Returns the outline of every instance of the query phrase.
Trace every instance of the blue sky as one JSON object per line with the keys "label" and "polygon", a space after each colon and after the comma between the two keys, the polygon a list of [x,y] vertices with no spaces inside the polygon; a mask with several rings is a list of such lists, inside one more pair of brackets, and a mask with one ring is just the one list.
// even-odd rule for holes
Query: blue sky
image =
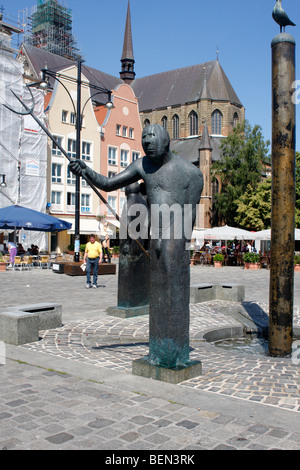
{"label": "blue sky", "polygon": [[[140,77],[216,59],[218,49],[220,62],[241,101],[246,109],[246,117],[251,125],[258,124],[262,127],[265,140],[271,139],[271,41],[279,32],[279,27],[272,19],[272,11],[276,0],[215,0],[211,2],[200,0],[152,0],[148,3],[140,0],[130,0],[131,9],[133,44],[136,75]],[[88,65],[113,75],[119,76],[127,7],[128,0],[69,0],[62,3],[72,9],[73,17],[73,30],[78,46]],[[300,80],[300,74],[298,65],[300,44],[300,0],[283,0],[283,7],[289,16],[298,26],[287,28],[287,32],[293,35],[297,42],[296,55],[296,79]],[[5,8],[5,18],[9,13],[12,19],[18,18],[18,10],[29,9],[37,4],[37,0],[1,0],[0,4]],[[300,152],[300,125],[297,130],[296,147]],[[296,107],[298,123],[300,103]]]}

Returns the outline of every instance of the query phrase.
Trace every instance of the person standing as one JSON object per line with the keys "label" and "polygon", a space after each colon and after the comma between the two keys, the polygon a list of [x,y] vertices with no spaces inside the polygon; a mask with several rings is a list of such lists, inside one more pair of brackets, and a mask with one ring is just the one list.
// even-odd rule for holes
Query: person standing
{"label": "person standing", "polygon": [[102,259],[102,248],[100,243],[95,239],[95,235],[91,234],[89,240],[90,240],[86,245],[84,257],[84,263],[86,263],[86,271],[87,281],[86,288],[91,288],[91,270],[93,270],[93,288],[97,288],[98,271],[98,267]]}
{"label": "person standing", "polygon": [[110,251],[109,252],[110,244],[109,235],[106,235],[105,238],[102,243],[103,251],[103,255],[104,261],[105,263],[105,259],[104,256],[108,257],[107,258],[107,263],[109,263],[111,262]]}

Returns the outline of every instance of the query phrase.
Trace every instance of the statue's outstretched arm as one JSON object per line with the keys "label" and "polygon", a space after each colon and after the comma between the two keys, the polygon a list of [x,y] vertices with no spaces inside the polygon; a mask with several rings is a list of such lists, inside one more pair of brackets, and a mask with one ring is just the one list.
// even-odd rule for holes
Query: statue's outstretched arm
{"label": "statue's outstretched arm", "polygon": [[96,172],[87,166],[84,161],[75,159],[70,162],[69,167],[70,171],[76,175],[86,177],[87,181],[91,183],[98,188],[108,192],[113,191],[138,181],[141,177],[139,170],[139,166],[138,161],[131,163],[125,170],[118,174],[110,178],[107,177]]}

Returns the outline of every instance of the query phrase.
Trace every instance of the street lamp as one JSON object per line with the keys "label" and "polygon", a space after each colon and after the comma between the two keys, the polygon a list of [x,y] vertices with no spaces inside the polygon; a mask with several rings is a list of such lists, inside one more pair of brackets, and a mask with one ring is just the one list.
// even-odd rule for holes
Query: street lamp
{"label": "street lamp", "polygon": [[[79,58],[77,61],[77,78],[70,77],[61,73],[49,70],[46,68],[41,70],[42,74],[42,80],[39,84],[39,88],[46,89],[49,85],[47,81],[47,77],[50,77],[56,80],[61,84],[68,94],[73,106],[76,119],[75,127],[76,131],[76,159],[80,159],[81,147],[81,136],[83,112],[88,101],[97,95],[102,94],[106,94],[107,96],[106,108],[110,109],[114,108],[111,98],[111,91],[103,87],[100,87],[81,80],[81,73],[83,60]],[[79,262],[80,246],[80,177],[76,175],[75,192],[75,232],[74,255],[74,261]],[[72,83],[76,83],[77,87],[77,105],[76,107],[69,91],[61,80],[62,78]],[[81,110],[81,89],[82,85],[93,90],[93,93],[84,104],[83,108]]]}
{"label": "street lamp", "polygon": [[0,186],[2,188],[6,188],[7,186],[7,184],[5,180],[6,175],[4,174],[0,174],[1,179]]}

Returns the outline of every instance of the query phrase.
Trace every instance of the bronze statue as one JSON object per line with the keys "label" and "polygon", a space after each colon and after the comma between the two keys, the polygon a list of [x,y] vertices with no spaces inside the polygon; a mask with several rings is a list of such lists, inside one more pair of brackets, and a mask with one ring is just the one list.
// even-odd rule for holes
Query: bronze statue
{"label": "bronze statue", "polygon": [[[73,160],[69,165],[70,169],[74,174],[86,176],[96,187],[109,192],[131,184],[142,179],[145,184],[147,196],[152,215],[152,209],[163,208],[169,208],[169,221],[164,228],[162,221],[163,217],[151,217],[150,266],[149,317],[149,351],[148,360],[150,364],[168,368],[187,364],[189,360],[189,301],[190,279],[189,252],[186,248],[186,243],[190,238],[196,215],[196,207],[200,200],[203,187],[203,178],[202,173],[198,168],[172,152],[170,148],[170,139],[166,130],[158,125],[154,124],[145,127],[142,136],[142,145],[146,155],[130,164],[125,170],[111,178],[106,177],[93,171],[81,160]],[[191,208],[191,228],[190,233],[185,233],[185,207]],[[181,209],[181,221],[171,212],[173,208]]]}

